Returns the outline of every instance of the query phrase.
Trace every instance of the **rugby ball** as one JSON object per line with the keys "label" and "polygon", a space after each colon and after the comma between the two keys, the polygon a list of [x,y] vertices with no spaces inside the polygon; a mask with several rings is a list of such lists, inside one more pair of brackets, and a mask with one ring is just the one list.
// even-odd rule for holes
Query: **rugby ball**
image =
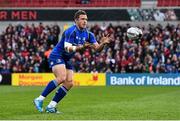
{"label": "rugby ball", "polygon": [[131,27],[127,29],[127,37],[132,40],[140,39],[141,38],[143,33],[142,34],[142,30],[136,27]]}

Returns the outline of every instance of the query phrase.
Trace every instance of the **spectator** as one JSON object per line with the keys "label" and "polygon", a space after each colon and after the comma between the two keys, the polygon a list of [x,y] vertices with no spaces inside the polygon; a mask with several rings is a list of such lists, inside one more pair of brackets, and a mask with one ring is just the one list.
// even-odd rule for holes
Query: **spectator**
{"label": "spectator", "polygon": [[167,20],[177,20],[176,13],[175,15],[174,10],[170,10],[170,9],[166,11],[165,15]]}
{"label": "spectator", "polygon": [[81,2],[81,4],[89,4],[90,2],[90,0],[80,0]]}
{"label": "spectator", "polygon": [[153,15],[156,21],[164,21],[165,19],[165,17],[164,13],[163,13],[158,10],[153,14],[155,15]]}

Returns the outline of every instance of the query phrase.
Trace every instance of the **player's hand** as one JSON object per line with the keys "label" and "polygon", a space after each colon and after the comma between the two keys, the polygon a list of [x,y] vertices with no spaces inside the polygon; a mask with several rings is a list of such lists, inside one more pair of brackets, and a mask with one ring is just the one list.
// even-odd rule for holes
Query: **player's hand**
{"label": "player's hand", "polygon": [[107,34],[105,37],[104,33],[101,39],[101,42],[104,44],[109,44],[111,42],[112,38],[111,39],[110,34]]}
{"label": "player's hand", "polygon": [[77,50],[79,51],[83,51],[87,48],[92,46],[92,44],[88,42],[87,42],[83,45],[81,45],[77,46]]}
{"label": "player's hand", "polygon": [[87,42],[82,46],[85,48],[91,47],[93,45],[91,43]]}

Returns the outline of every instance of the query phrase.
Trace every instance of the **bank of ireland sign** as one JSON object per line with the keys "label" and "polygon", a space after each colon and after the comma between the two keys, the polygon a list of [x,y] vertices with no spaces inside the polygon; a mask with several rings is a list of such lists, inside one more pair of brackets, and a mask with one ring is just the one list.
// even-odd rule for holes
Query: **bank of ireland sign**
{"label": "bank of ireland sign", "polygon": [[117,74],[106,74],[106,85],[128,85],[140,86],[142,85],[149,86],[153,85],[151,86],[180,86],[180,75],[178,74],[146,74],[148,73],[142,74],[144,73],[138,74],[119,74],[115,73]]}

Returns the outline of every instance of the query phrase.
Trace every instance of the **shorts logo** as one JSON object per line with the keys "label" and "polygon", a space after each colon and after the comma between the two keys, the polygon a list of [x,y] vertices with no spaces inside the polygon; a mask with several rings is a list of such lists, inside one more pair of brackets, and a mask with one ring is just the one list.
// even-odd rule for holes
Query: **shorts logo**
{"label": "shorts logo", "polygon": [[61,59],[57,59],[56,62],[59,63],[61,62]]}

